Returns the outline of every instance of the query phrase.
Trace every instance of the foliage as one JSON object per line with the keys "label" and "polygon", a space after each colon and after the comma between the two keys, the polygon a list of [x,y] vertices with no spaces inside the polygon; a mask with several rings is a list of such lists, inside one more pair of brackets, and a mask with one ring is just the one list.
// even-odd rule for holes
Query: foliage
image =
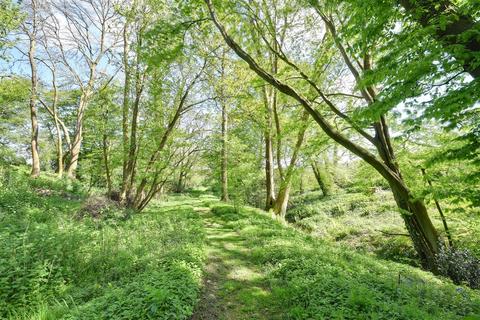
{"label": "foliage", "polygon": [[[8,38],[7,40],[8,33],[16,27],[17,27],[20,22],[21,18],[21,14],[18,5],[11,0],[0,0],[0,50],[3,50],[6,45],[8,45]],[[2,58],[1,52],[0,54],[0,58]]]}

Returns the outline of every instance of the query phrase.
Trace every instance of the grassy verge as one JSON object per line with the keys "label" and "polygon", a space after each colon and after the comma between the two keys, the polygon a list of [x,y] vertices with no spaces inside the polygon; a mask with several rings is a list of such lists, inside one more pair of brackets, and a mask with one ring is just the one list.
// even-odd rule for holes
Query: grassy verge
{"label": "grassy verge", "polygon": [[204,256],[203,248],[204,236],[201,221],[191,205],[189,199],[183,199],[162,207],[153,205],[145,212],[127,219],[119,219],[120,213],[108,216],[113,218],[86,218],[79,220],[76,214],[84,196],[79,185],[47,177],[31,180],[22,173],[12,172],[1,179],[0,198],[0,289],[0,319],[187,319],[192,312],[199,293]]}
{"label": "grassy verge", "polygon": [[[261,273],[269,283],[268,297],[261,298],[270,306],[271,314],[270,319],[437,319],[477,319],[480,314],[480,297],[479,293],[464,287],[459,287],[444,279],[440,279],[418,269],[403,264],[382,260],[369,255],[358,254],[346,248],[306,235],[299,231],[275,221],[256,210],[244,208],[237,210],[231,206],[219,204],[211,204],[213,214],[219,223],[234,230],[246,241],[245,246],[251,248],[248,258],[249,262],[259,267]],[[253,295],[244,299],[259,299]]]}

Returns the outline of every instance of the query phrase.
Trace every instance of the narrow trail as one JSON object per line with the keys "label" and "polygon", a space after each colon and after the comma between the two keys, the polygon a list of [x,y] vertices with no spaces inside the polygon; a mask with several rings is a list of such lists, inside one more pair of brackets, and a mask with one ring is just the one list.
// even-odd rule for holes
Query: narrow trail
{"label": "narrow trail", "polygon": [[206,246],[208,259],[206,264],[203,288],[200,299],[191,319],[195,320],[226,319],[274,319],[268,308],[268,299],[270,295],[268,283],[260,268],[251,261],[250,251],[244,238],[237,232],[226,226],[222,220],[214,216],[208,208],[197,208],[203,217],[207,238]]}

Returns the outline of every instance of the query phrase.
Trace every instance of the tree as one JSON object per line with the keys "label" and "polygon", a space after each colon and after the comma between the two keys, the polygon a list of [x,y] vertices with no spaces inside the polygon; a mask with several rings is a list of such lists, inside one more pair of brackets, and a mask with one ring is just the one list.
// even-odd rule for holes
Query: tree
{"label": "tree", "polygon": [[30,77],[31,81],[29,105],[30,111],[31,133],[30,145],[31,159],[32,162],[31,167],[31,177],[37,177],[40,173],[40,162],[38,141],[39,133],[39,129],[37,115],[37,100],[38,80],[36,54],[36,47],[40,31],[39,2],[36,0],[31,0],[26,6],[25,10],[29,13],[28,19],[23,22],[21,27],[22,31],[28,38],[28,53],[25,53],[28,57],[30,68]]}
{"label": "tree", "polygon": [[403,181],[389,149],[388,140],[388,130],[382,119],[374,125],[377,136],[375,138],[355,124],[350,118],[340,111],[335,105],[313,81],[284,55],[278,52],[273,48],[273,52],[277,53],[288,64],[299,73],[302,78],[312,86],[325,104],[336,114],[351,124],[360,134],[377,148],[380,154],[380,159],[372,153],[351,140],[331,126],[325,117],[314,108],[311,101],[300,93],[293,87],[284,81],[280,80],[262,67],[231,37],[217,17],[211,1],[205,0],[213,21],[227,43],[238,56],[246,62],[254,72],[281,92],[295,99],[312,117],[328,136],[364,160],[377,170],[389,183],[399,208],[403,211],[403,216],[408,230],[424,267],[431,270],[436,270],[435,261],[435,256],[439,249],[439,241],[438,234],[429,217],[425,205],[421,199],[415,199]]}
{"label": "tree", "polygon": [[[49,28],[49,35],[52,39],[52,43],[59,50],[62,63],[70,74],[81,93],[78,103],[75,126],[66,174],[71,178],[75,178],[83,137],[83,126],[85,111],[97,85],[99,69],[107,54],[116,47],[119,41],[120,33],[114,28],[119,18],[111,2],[106,0],[89,0],[81,2],[62,0],[53,3],[48,18]],[[82,70],[75,67],[74,62],[77,58],[87,70],[86,75]]]}

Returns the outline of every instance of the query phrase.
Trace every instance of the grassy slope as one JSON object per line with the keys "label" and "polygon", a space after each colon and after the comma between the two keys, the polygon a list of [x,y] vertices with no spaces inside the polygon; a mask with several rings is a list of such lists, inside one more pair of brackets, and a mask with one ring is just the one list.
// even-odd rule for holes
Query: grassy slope
{"label": "grassy slope", "polygon": [[[223,228],[236,232],[242,240],[242,247],[249,250],[246,255],[240,250],[230,250],[229,256],[242,255],[249,265],[256,266],[258,275],[254,278],[257,284],[268,283],[268,290],[259,292],[254,290],[246,291],[239,287],[235,292],[228,292],[228,288],[223,290],[224,296],[235,297],[236,304],[245,305],[252,304],[268,309],[269,314],[263,316],[269,319],[466,319],[467,316],[480,315],[480,293],[461,287],[457,287],[418,269],[402,264],[377,259],[371,256],[358,254],[352,251],[306,235],[299,231],[272,220],[271,218],[253,209],[241,209],[238,213],[229,205],[211,204],[215,221]],[[232,319],[250,319],[249,315],[244,313],[245,317],[239,314]],[[228,245],[228,240],[223,245]]]}
{"label": "grassy slope", "polygon": [[82,199],[79,186],[45,177],[35,180],[26,179],[23,175],[14,173],[3,179],[0,191],[0,285],[0,318],[15,319],[169,319],[187,319],[191,313],[199,293],[204,254],[203,250],[204,236],[200,218],[190,205],[191,199],[163,204],[161,208],[153,205],[144,213],[128,219],[120,219],[117,212],[110,212],[110,217],[98,220],[88,219],[79,220],[74,217]]}
{"label": "grassy slope", "polygon": [[[323,197],[320,192],[312,192],[293,197],[286,217],[297,227],[313,235],[323,239],[339,243],[363,252],[373,252],[380,257],[413,265],[419,265],[410,240],[403,222],[394,202],[391,192],[385,190],[372,194],[339,192],[328,197]],[[459,247],[468,249],[480,258],[480,247],[477,236],[480,231],[479,209],[463,207],[459,204],[450,204],[442,202],[454,242]],[[429,213],[439,232],[445,237],[444,229],[437,211],[435,207],[431,207]]]}

